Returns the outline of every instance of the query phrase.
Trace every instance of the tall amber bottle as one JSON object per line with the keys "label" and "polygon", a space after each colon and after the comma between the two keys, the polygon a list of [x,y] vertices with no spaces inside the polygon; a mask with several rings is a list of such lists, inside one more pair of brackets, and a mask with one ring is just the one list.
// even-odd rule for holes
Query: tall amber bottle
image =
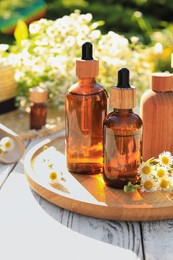
{"label": "tall amber bottle", "polygon": [[114,111],[108,114],[104,121],[104,168],[103,175],[106,185],[117,188],[122,188],[130,181],[135,184],[138,180],[137,171],[141,161],[141,134],[142,120],[137,114],[133,113],[132,107],[134,109],[136,102],[136,88],[129,85],[129,72],[127,68],[123,68],[118,71],[118,85],[111,88],[110,93],[110,104]]}
{"label": "tall amber bottle", "polygon": [[76,61],[76,74],[79,78],[77,83],[69,88],[65,100],[65,118],[66,152],[67,169],[71,172],[88,174],[92,174],[102,172],[103,168],[103,121],[107,113],[107,93],[102,86],[99,85],[96,81],[96,76],[98,75],[99,67],[99,61],[92,58],[92,44],[89,42],[85,42],[82,47],[82,59]]}

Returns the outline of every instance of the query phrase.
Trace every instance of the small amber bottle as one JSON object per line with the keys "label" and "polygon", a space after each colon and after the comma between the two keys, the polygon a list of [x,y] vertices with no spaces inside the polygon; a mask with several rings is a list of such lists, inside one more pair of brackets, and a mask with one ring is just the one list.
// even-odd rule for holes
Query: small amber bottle
{"label": "small amber bottle", "polygon": [[34,129],[38,130],[42,128],[46,123],[47,109],[47,102],[46,104],[47,98],[47,90],[44,89],[40,87],[35,87],[30,89],[30,125],[30,129]]}
{"label": "small amber bottle", "polygon": [[104,168],[103,175],[106,185],[117,188],[122,188],[130,181],[134,184],[138,179],[137,170],[140,164],[141,160],[141,134],[142,120],[137,114],[133,113],[132,107],[134,109],[136,102],[136,88],[129,85],[129,69],[123,68],[118,71],[118,85],[111,88],[110,93],[110,104],[114,111],[108,114],[104,121]]}
{"label": "small amber bottle", "polygon": [[71,172],[87,174],[92,174],[102,172],[103,168],[103,121],[107,113],[107,93],[102,86],[99,85],[96,81],[96,77],[98,74],[98,67],[99,63],[98,60],[94,60],[92,56],[92,44],[89,42],[85,42],[82,47],[82,59],[76,61],[76,74],[79,78],[77,83],[69,88],[65,100],[65,118],[66,152],[67,169]]}

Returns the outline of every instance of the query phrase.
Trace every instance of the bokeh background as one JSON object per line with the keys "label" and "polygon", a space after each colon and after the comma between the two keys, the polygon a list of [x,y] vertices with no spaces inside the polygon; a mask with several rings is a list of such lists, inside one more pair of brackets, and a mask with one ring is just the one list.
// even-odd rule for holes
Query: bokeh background
{"label": "bokeh background", "polygon": [[118,67],[128,67],[131,73],[131,77],[132,85],[136,85],[138,89],[137,97],[139,104],[141,96],[150,86],[150,74],[153,72],[172,72],[171,63],[171,55],[173,52],[173,0],[59,0],[0,0],[0,53],[1,63],[7,60],[15,67],[15,78],[17,82],[16,100],[21,100],[22,97],[28,99],[28,89],[40,84],[48,88],[49,92],[49,101],[50,105],[63,109],[63,100],[64,94],[68,87],[76,81],[74,66],[75,64],[75,59],[80,57],[80,50],[83,42],[89,40],[94,44],[94,56],[100,60],[100,74],[97,80],[109,91],[109,87],[116,84]]}

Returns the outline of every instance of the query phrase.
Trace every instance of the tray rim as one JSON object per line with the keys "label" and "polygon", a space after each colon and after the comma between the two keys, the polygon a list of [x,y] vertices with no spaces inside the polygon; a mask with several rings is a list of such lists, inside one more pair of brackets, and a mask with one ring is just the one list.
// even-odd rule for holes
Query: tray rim
{"label": "tray rim", "polygon": [[[64,138],[64,134],[59,136],[51,138],[47,138],[46,140],[42,141],[29,150],[26,154],[24,160],[24,172],[27,180],[32,189],[43,198],[52,203],[67,210],[83,215],[93,217],[105,219],[123,221],[151,221],[158,220],[173,219],[173,206],[163,206],[162,210],[167,213],[166,215],[160,214],[158,210],[160,208],[153,208],[149,206],[144,209],[149,212],[149,219],[146,215],[137,217],[134,218],[136,211],[138,214],[142,206],[135,204],[125,208],[123,203],[121,207],[117,208],[105,205],[104,206],[102,202],[92,203],[84,201],[71,198],[64,193],[55,189],[49,185],[44,185],[39,183],[36,175],[35,175],[31,165],[34,157],[39,155],[40,151],[45,145],[50,146],[54,142],[60,139]],[[98,215],[95,210],[93,214],[92,206],[94,206],[96,210],[102,208]],[[128,209],[129,214],[124,214],[124,209]],[[49,196],[45,196],[45,191],[48,192]],[[71,202],[71,206],[67,205],[69,201]],[[80,211],[82,206],[82,212]]]}

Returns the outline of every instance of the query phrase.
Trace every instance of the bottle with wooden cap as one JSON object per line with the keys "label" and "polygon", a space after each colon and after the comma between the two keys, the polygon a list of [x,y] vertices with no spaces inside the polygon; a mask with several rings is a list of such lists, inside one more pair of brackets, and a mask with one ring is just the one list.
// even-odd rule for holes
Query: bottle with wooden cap
{"label": "bottle with wooden cap", "polygon": [[117,86],[111,87],[110,92],[110,104],[114,111],[108,114],[104,121],[104,168],[103,175],[106,185],[116,188],[123,188],[130,180],[133,184],[137,182],[138,178],[137,170],[141,162],[141,133],[142,121],[140,117],[131,110],[136,106],[136,88],[129,85],[129,71],[127,68],[123,68],[118,71],[118,82]]}
{"label": "bottle with wooden cap", "polygon": [[71,172],[88,174],[92,174],[102,172],[103,166],[103,121],[107,113],[107,93],[102,86],[101,86],[95,81],[99,71],[99,61],[92,58],[92,44],[89,42],[85,42],[82,47],[82,59],[76,61],[76,74],[79,78],[77,83],[70,87],[67,92],[65,100],[65,124],[66,146],[66,158],[68,170]]}
{"label": "bottle with wooden cap", "polygon": [[141,99],[140,106],[141,115],[143,122],[143,136],[142,155],[143,161],[145,161],[152,157],[156,157],[157,158],[159,154],[165,151],[169,151],[169,152],[173,153],[173,75],[169,73],[153,73],[151,76],[151,89],[147,90],[143,95]]}
{"label": "bottle with wooden cap", "polygon": [[42,128],[46,123],[47,109],[47,90],[44,89],[40,87],[35,87],[30,89],[30,99],[30,129],[34,129],[38,130]]}

